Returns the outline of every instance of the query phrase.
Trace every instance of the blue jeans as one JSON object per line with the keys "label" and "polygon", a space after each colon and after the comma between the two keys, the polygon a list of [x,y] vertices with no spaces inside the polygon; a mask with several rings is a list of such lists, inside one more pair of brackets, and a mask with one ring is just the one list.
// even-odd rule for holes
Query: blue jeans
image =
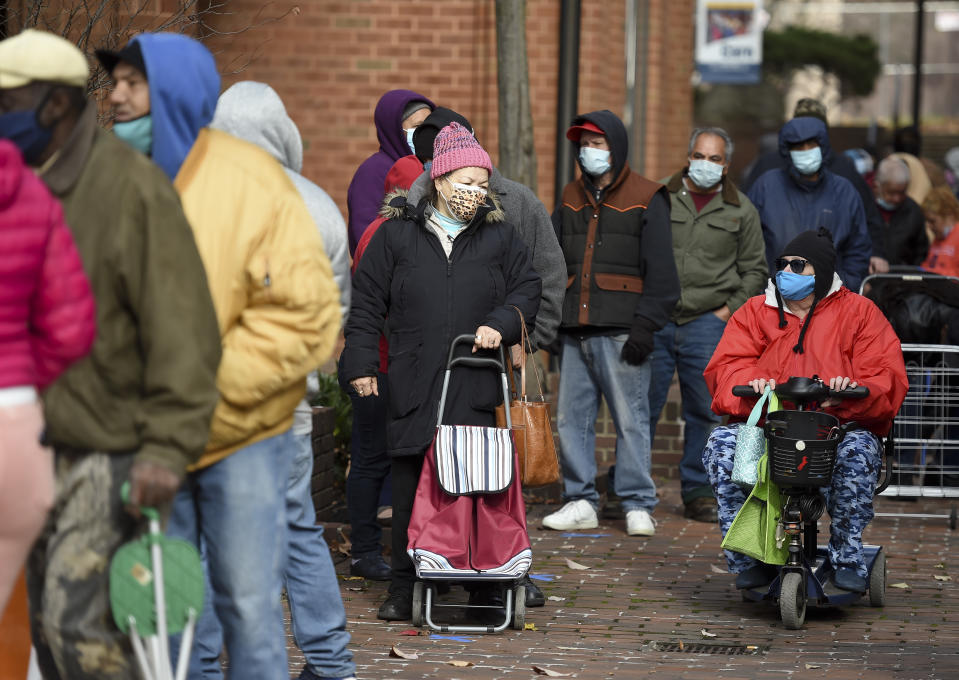
{"label": "blue jeans", "polygon": [[650,440],[654,440],[656,427],[667,397],[674,371],[678,371],[681,396],[681,413],[685,424],[683,452],[679,469],[683,503],[688,503],[696,498],[713,495],[707,474],[702,462],[702,456],[708,434],[722,420],[710,409],[712,398],[702,375],[725,329],[725,323],[712,312],[708,312],[681,326],[671,322],[654,335],[654,348],[649,360],[652,370],[649,393],[650,427]]}
{"label": "blue jeans", "polygon": [[[294,639],[312,672],[321,677],[347,677],[356,673],[351,654],[347,647],[351,637],[345,630],[346,618],[333,563],[323,535],[323,527],[315,523],[316,515],[311,493],[313,462],[310,434],[294,434],[293,439],[294,455],[286,493],[287,526],[289,540],[285,582]],[[198,664],[191,664],[191,678],[223,678],[219,660],[222,644],[222,629],[212,608],[207,607],[201,616],[196,633],[194,657]]]}
{"label": "blue jeans", "polygon": [[597,509],[600,495],[596,489],[595,424],[601,396],[605,398],[614,423],[617,435],[615,454],[616,458],[615,493],[620,497],[624,512],[639,509],[652,510],[657,503],[655,484],[650,473],[651,468],[648,395],[650,378],[650,363],[648,359],[638,366],[629,365],[620,358],[627,337],[626,333],[614,336],[577,336],[569,334],[562,335],[561,375],[559,388],[557,421],[564,486],[563,498],[568,501],[586,499]]}
{"label": "blue jeans", "polygon": [[[212,607],[204,607],[208,615],[214,613],[223,626],[223,635],[230,663],[231,680],[289,680],[281,594],[288,539],[286,505],[286,494],[294,448],[293,435],[288,431],[243,448],[214,464],[189,475],[175,497],[167,530],[169,536],[186,540],[201,548],[207,559]],[[201,645],[193,645],[189,678],[220,677],[218,664],[213,675],[201,664]],[[171,655],[176,658],[179,651],[179,635],[171,639]]]}

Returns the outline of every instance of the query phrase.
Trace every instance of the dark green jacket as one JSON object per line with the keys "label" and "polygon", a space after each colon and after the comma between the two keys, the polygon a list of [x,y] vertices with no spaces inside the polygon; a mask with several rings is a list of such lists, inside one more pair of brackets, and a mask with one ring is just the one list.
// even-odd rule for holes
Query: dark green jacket
{"label": "dark green jacket", "polygon": [[673,251],[681,288],[680,298],[672,314],[672,320],[678,324],[684,324],[704,314],[728,305],[730,312],[735,312],[749,297],[762,293],[768,277],[763,236],[758,213],[746,196],[728,178],[723,182],[722,189],[701,211],[697,210],[689,191],[683,184],[683,170],[665,181],[671,199],[671,224]]}
{"label": "dark green jacket", "polygon": [[61,202],[93,289],[97,306],[97,335],[91,354],[68,369],[43,395],[48,439],[56,446],[86,451],[137,452],[137,460],[159,463],[179,473],[201,454],[208,439],[211,416],[218,399],[216,376],[220,355],[220,335],[203,265],[173,185],[151,160],[96,125],[96,107],[90,102],[53,165],[40,176]]}

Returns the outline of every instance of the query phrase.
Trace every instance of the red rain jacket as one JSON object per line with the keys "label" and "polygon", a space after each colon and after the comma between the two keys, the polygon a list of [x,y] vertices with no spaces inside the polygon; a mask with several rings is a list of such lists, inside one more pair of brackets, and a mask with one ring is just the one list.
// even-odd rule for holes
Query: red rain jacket
{"label": "red rain jacket", "polygon": [[[712,410],[719,415],[728,414],[734,422],[745,420],[756,400],[732,396],[732,388],[758,378],[774,378],[778,384],[793,376],[810,377],[817,375],[824,380],[839,376],[847,376],[870,389],[870,396],[861,400],[848,400],[825,410],[843,422],[854,421],[880,436],[887,433],[908,389],[908,381],[899,340],[889,323],[872,301],[835,284],[832,290],[802,322],[794,314],[784,310],[787,326],[779,329],[779,314],[771,283],[766,294],[750,298],[730,319],[723,336],[704,372],[708,387],[713,397]],[[792,351],[798,341],[801,323],[809,323],[811,318],[811,324],[804,338],[804,354]]]}

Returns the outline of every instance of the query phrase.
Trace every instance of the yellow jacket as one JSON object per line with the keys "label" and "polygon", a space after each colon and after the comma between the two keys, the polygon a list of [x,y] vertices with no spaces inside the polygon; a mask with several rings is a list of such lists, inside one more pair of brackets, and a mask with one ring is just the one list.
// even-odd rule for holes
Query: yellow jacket
{"label": "yellow jacket", "polygon": [[297,190],[277,162],[260,148],[218,130],[203,128],[176,177],[175,185],[204,263],[222,338],[222,357],[216,377],[220,398],[216,408],[205,453],[190,469],[207,467],[241,448],[284,431],[292,425],[294,409],[305,393],[305,376],[330,357],[340,328],[339,293],[319,234]]}

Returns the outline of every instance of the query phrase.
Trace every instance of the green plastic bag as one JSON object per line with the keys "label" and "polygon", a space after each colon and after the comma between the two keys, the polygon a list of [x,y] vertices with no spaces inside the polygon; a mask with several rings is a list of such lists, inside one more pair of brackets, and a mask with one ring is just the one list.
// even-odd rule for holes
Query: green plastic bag
{"label": "green plastic bag", "polygon": [[788,555],[788,543],[784,540],[777,540],[777,532],[782,512],[783,500],[778,486],[771,481],[768,468],[768,455],[764,454],[758,462],[759,480],[733,521],[722,542],[722,548],[750,556],[767,564],[784,565]]}

